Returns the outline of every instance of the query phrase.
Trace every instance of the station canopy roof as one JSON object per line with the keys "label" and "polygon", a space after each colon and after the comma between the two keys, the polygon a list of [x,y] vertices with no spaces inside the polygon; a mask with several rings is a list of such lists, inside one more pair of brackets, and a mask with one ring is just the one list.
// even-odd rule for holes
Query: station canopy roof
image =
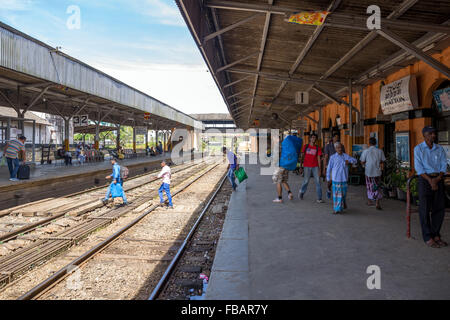
{"label": "station canopy roof", "polygon": [[0,22],[0,103],[21,111],[38,111],[66,117],[77,115],[88,115],[90,120],[117,124],[147,126],[151,129],[157,129],[161,130],[174,128],[203,129],[203,123],[176,109],[127,85],[120,81],[68,55],[7,25]]}
{"label": "station canopy roof", "polygon": [[[351,81],[353,92],[385,76],[418,60],[425,62],[449,78],[449,68],[430,56],[449,46],[449,33],[450,2],[434,0],[402,0],[398,1],[372,0],[242,0],[223,1],[215,0],[176,0],[182,15],[208,67],[237,126],[245,129],[257,125],[255,120],[259,120],[259,127],[281,128],[290,126],[291,121],[309,113],[333,101],[345,104],[341,97],[346,95]],[[367,14],[368,6],[377,5],[381,13],[381,29],[368,29],[367,21],[373,12]],[[311,25],[289,22],[289,18],[307,18],[304,12],[311,14],[324,13],[313,21],[319,22]],[[297,92],[309,92],[309,101],[305,104],[296,104],[295,96]]]}

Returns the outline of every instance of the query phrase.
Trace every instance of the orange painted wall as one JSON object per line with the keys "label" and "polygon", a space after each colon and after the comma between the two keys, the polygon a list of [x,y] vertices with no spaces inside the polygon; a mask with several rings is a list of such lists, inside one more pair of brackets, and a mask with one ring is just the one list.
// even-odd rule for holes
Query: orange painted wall
{"label": "orange painted wall", "polygon": [[[432,101],[432,92],[447,78],[421,60],[411,65],[391,74],[384,79],[385,84],[388,84],[399,79],[411,74],[415,75],[417,79],[417,88],[418,92],[419,108],[430,108]],[[397,121],[395,125],[395,131],[410,131],[411,158],[413,161],[413,150],[415,146],[423,141],[422,128],[432,123],[431,118],[421,118],[417,119]],[[364,88],[364,119],[376,118],[377,114],[382,114],[381,110],[380,101],[381,79]],[[323,116],[323,128],[328,128],[330,118],[334,127],[336,115],[340,115],[342,124],[349,123],[349,111],[347,107],[334,103],[330,103],[322,108]],[[379,144],[382,149],[384,146],[384,125],[372,125],[364,127],[364,143],[368,142],[370,132],[378,131]],[[448,47],[441,52],[433,54],[433,58],[450,67],[450,47]],[[341,130],[341,139],[348,151],[351,137],[344,135],[344,130]],[[359,93],[353,93],[353,105],[359,109]],[[317,120],[318,118],[318,112],[310,113],[310,116]],[[309,120],[312,128],[318,128]],[[348,102],[348,96],[344,98]]]}

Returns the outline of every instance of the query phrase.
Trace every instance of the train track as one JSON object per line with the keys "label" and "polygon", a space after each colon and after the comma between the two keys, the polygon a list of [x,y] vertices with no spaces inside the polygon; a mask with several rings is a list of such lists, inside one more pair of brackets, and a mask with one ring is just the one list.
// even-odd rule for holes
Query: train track
{"label": "train track", "polygon": [[[147,230],[152,227],[155,228],[155,220],[151,220],[155,215],[155,219],[163,219],[163,223],[166,224],[173,219],[180,223],[179,219],[187,223],[193,219],[184,212],[177,212],[163,210],[158,203],[148,208],[141,214],[120,229],[102,241],[80,255],[64,267],[23,295],[19,299],[23,300],[40,298],[47,299],[52,299],[51,294],[52,288],[59,289],[63,280],[72,274],[73,270],[82,266],[88,268],[92,259],[104,258],[106,249],[106,257],[110,257],[107,252],[116,251],[135,252],[129,242],[138,241],[145,241],[152,243],[152,239],[136,239],[136,236],[142,236],[142,230],[147,237],[148,234]],[[196,205],[198,210],[194,210],[194,213],[201,211],[193,226],[179,248],[177,253],[170,264],[169,269],[173,267],[177,260],[184,250],[186,245],[202,218],[204,213],[211,203],[225,180],[224,169],[214,171],[211,175],[218,178],[214,185],[219,187],[213,192],[205,191],[200,193],[192,192],[193,185],[197,186],[208,178],[207,174],[215,169],[220,165],[216,162],[184,183],[173,194],[175,203],[179,202],[189,206]],[[141,251],[147,252],[142,259],[154,264],[164,264],[169,260],[164,253],[160,254],[160,258],[156,258],[154,254],[149,256],[148,247]],[[164,228],[171,228],[169,225],[161,226],[155,230],[163,229],[162,234],[167,236]],[[160,240],[156,242],[167,241],[174,241],[178,244],[182,242],[178,238],[170,240]],[[120,260],[124,258],[124,254],[118,254],[113,260]],[[210,198],[205,207],[205,198]],[[116,276],[115,271],[108,270]],[[204,186],[208,185],[208,182],[203,182]],[[125,256],[127,262],[130,256]],[[114,281],[108,281],[109,284],[114,283]],[[170,274],[170,271],[166,271],[165,274]],[[140,258],[136,259],[142,264]],[[132,260],[137,257],[131,257]]]}
{"label": "train track", "polygon": [[[49,224],[60,218],[70,214],[78,216],[102,207],[103,203],[97,199],[100,195],[106,191],[107,186],[99,186],[56,199],[46,199],[9,209],[3,210],[3,214],[0,214],[0,225],[7,226],[11,226],[10,230],[6,230],[6,232],[0,232],[0,245],[9,241]],[[150,181],[146,180],[149,176],[154,174],[159,171],[152,172],[140,175],[126,181],[124,189],[128,192],[158,180],[156,176],[151,178]],[[196,165],[195,163],[190,165],[175,166],[173,172],[174,174],[188,169]],[[22,212],[34,214],[30,217],[15,217]],[[41,217],[37,216],[33,210],[41,211]],[[67,200],[62,202],[60,199]],[[52,202],[55,203],[52,207]]]}
{"label": "train track", "polygon": [[[96,212],[88,216],[84,215],[80,222],[61,231],[54,235],[43,237],[26,238],[28,237],[22,234],[19,239],[27,239],[34,242],[33,243],[0,259],[0,287],[4,286],[16,279],[29,270],[41,264],[78,243],[84,238],[95,231],[105,227],[129,212],[143,210],[151,205],[151,200],[157,196],[158,180],[152,180],[132,187],[136,195],[130,194],[128,196],[131,200],[130,205],[123,207],[107,209],[102,208]],[[184,176],[181,173],[173,175],[173,185],[175,186],[183,182],[187,176],[195,175],[199,172],[198,168],[203,166],[205,163],[198,163],[176,171],[178,172],[183,171]]]}

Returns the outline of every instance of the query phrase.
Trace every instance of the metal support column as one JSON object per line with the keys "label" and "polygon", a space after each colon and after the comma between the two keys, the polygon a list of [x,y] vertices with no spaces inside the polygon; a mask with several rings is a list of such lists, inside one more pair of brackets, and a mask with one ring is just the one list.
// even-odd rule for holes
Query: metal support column
{"label": "metal support column", "polygon": [[7,127],[5,140],[7,141],[11,140],[11,118],[8,117],[7,122]]}
{"label": "metal support column", "polygon": [[146,126],[145,142],[145,146],[146,152],[149,146],[149,141],[148,137],[149,131],[148,133],[149,129],[148,131],[148,126]]}
{"label": "metal support column", "polygon": [[117,130],[116,139],[116,147],[118,151],[120,148],[120,143],[121,129],[121,125],[119,124],[120,125],[116,125]]}
{"label": "metal support column", "polygon": [[95,122],[95,127],[96,125],[95,132],[95,137],[94,146],[95,150],[99,150],[99,137],[100,129],[99,125],[100,127],[100,122],[98,121],[99,122]]}
{"label": "metal support column", "polygon": [[36,122],[37,121],[33,120],[33,126],[32,135],[33,133],[32,142],[32,160],[33,164],[34,164],[36,160],[35,153],[35,144],[36,128],[35,130],[36,126]]}
{"label": "metal support column", "polygon": [[133,129],[132,127],[133,131],[133,153],[136,153],[136,128],[134,123],[133,125]]}
{"label": "metal support column", "polygon": [[323,107],[320,107],[318,111],[319,113],[318,129],[319,145],[322,144],[323,147],[325,145],[323,139],[323,134],[322,130],[323,122],[323,114],[322,116]]}
{"label": "metal support column", "polygon": [[348,151],[350,155],[352,155],[353,137],[353,112],[352,107],[353,109],[353,104],[352,91],[353,93],[352,86],[352,79],[349,79],[349,84],[348,88],[349,92],[349,119],[350,139],[350,147]]}
{"label": "metal support column", "polygon": [[165,129],[163,132],[163,152],[166,152],[166,145],[167,141],[166,143],[167,139],[166,135],[167,133]]}
{"label": "metal support column", "polygon": [[364,94],[364,87],[361,86],[359,90],[360,106],[360,114],[359,118],[360,122],[360,130],[359,135],[363,137],[364,137],[364,119],[365,115]]}
{"label": "metal support column", "polygon": [[64,125],[64,149],[65,151],[69,151],[69,135],[70,127],[69,129],[70,122],[69,118],[63,117]]}

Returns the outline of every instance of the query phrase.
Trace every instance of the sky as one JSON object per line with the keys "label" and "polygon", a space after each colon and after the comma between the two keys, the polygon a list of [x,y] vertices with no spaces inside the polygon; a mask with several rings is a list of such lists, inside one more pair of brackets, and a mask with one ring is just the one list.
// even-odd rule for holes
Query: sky
{"label": "sky", "polygon": [[0,0],[0,21],[9,25],[53,47],[61,47],[61,51],[92,66],[141,91],[185,113],[228,113],[225,103],[174,1],[170,0]]}

